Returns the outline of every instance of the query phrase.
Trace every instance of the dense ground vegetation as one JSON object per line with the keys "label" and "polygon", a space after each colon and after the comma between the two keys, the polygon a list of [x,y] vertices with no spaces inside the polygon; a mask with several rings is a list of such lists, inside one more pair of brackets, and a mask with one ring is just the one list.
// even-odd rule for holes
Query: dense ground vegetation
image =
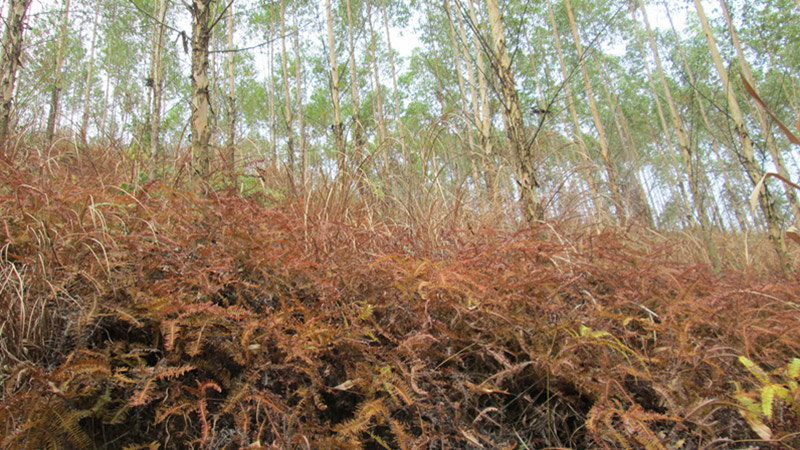
{"label": "dense ground vegetation", "polygon": [[715,274],[703,258],[702,245],[687,235],[662,235],[636,224],[602,227],[567,218],[524,229],[509,222],[481,220],[452,205],[432,204],[425,215],[396,217],[397,206],[363,202],[337,184],[301,193],[276,172],[257,180],[244,177],[242,190],[229,189],[224,179],[200,189],[181,172],[144,182],[131,175],[134,162],[118,151],[68,146],[62,142],[48,151],[19,142],[0,161],[0,361],[0,448],[68,448],[527,449],[553,447],[579,449],[787,449],[800,448],[800,284],[796,276],[784,276],[764,236],[716,234],[724,269]]}

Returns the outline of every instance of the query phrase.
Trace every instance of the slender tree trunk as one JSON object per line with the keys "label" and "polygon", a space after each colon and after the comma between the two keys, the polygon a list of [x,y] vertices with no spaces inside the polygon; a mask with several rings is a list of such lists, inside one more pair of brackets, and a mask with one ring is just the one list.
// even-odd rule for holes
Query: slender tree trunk
{"label": "slender tree trunk", "polygon": [[[676,160],[677,151],[675,150],[674,141],[668,127],[663,107],[661,101],[661,96],[657,88],[647,57],[645,47],[640,35],[638,25],[635,29],[638,44],[648,82],[657,110],[662,132],[667,142],[669,149],[669,156],[671,160]],[[685,188],[682,173],[676,161],[676,168],[677,184],[680,190],[680,197],[683,204],[683,215],[687,223],[690,227],[694,227],[695,221]],[[688,145],[688,140],[682,127],[676,129],[676,134],[678,134],[679,145],[681,154],[684,155],[684,170],[686,166],[686,160],[685,156],[690,150],[686,145]],[[635,14],[635,4],[631,2],[631,13]],[[671,116],[674,125],[675,117],[675,113]]]}
{"label": "slender tree trunk", "polygon": [[46,137],[48,144],[52,144],[58,119],[60,99],[63,88],[63,73],[62,68],[66,50],[68,26],[70,6],[70,0],[64,0],[63,7],[62,17],[59,34],[59,45],[56,53],[56,57],[54,69],[55,79],[52,94],[47,127]]}
{"label": "slender tree trunk", "polygon": [[[353,107],[352,118],[353,140],[355,160],[361,165],[364,155],[364,129],[360,119],[360,103],[356,62],[356,50],[353,30],[354,26],[352,17],[351,0],[346,0],[348,27],[348,34],[350,53],[349,57],[350,67],[352,109]],[[364,171],[362,167],[358,167],[357,182],[360,191],[363,191],[363,184],[365,176]]]}
{"label": "slender tree trunk", "polygon": [[[236,124],[237,120],[236,97],[235,74],[235,52],[231,51],[228,56],[228,116],[228,133],[226,145],[228,152],[227,158],[230,173],[235,183],[236,157],[236,153],[235,149],[236,141]],[[227,40],[228,48],[232,50],[234,47],[234,28],[235,24],[234,17],[234,7],[232,2],[228,10],[227,24]]]}
{"label": "slender tree trunk", "polygon": [[[479,138],[481,147],[483,151],[483,164],[485,181],[488,199],[493,200],[496,194],[497,182],[497,168],[494,161],[494,150],[491,138],[492,132],[491,113],[489,105],[487,76],[483,55],[483,49],[478,35],[473,32],[473,42],[480,97],[480,108],[477,101],[473,101],[476,123],[480,124],[479,128],[480,134]],[[480,29],[475,7],[473,0],[469,0],[469,13],[471,21],[476,30]],[[465,52],[465,57],[468,57],[466,39],[463,24],[459,21]],[[472,67],[470,67],[470,76],[472,73]],[[474,86],[474,82],[470,83]]]}
{"label": "slender tree trunk", "polygon": [[336,55],[336,49],[334,36],[333,17],[331,5],[331,0],[326,0],[326,9],[329,55],[329,61],[331,68],[331,75],[330,86],[334,117],[333,130],[337,163],[338,177],[343,181],[347,179],[346,151],[344,145],[344,128],[341,115],[340,106],[339,80],[338,65]]}
{"label": "slender tree trunk", "polygon": [[525,218],[530,224],[545,220],[544,208],[538,197],[539,184],[537,180],[532,149],[533,145],[529,145],[523,122],[510,60],[507,53],[501,16],[498,5],[497,0],[487,0],[488,16],[494,43],[495,54],[492,59],[501,85],[504,112],[507,120],[507,134],[517,160],[517,179]]}
{"label": "slender tree trunk", "polygon": [[[377,114],[376,120],[378,125],[379,137],[378,147],[381,148],[386,142],[387,136],[383,106],[382,91],[380,82],[379,71],[377,60],[376,39],[374,27],[372,19],[371,2],[367,0],[367,17],[369,26],[371,59],[373,72],[374,94],[373,108]],[[386,151],[381,151],[384,162],[384,170],[390,170],[390,163],[388,155]]]}
{"label": "slender tree trunk", "polygon": [[22,50],[25,17],[31,0],[10,0],[8,8],[8,13],[5,32],[2,43],[2,52],[0,59],[0,144],[8,137],[12,114],[16,76],[20,61],[20,57]]}
{"label": "slender tree trunk", "polygon": [[580,172],[584,174],[589,190],[594,211],[602,220],[604,217],[604,208],[600,207],[599,200],[599,196],[594,175],[595,169],[595,165],[590,156],[588,147],[584,141],[582,132],[575,105],[576,103],[573,95],[566,64],[564,58],[559,34],[556,23],[551,0],[547,0],[548,12],[557,52],[562,78],[562,82],[565,90],[566,100],[572,123],[574,136],[585,167]]}
{"label": "slender tree trunk", "polygon": [[[672,17],[668,8],[665,8],[666,14],[671,26],[677,47],[685,70],[692,86],[697,85],[693,72],[683,49],[680,38],[674,25]],[[713,130],[705,109],[704,100],[699,90],[693,89],[694,96],[704,124],[707,130]],[[697,154],[691,154],[695,159],[693,164],[697,167],[695,174],[697,175],[706,173],[702,157]],[[743,221],[744,216],[741,212],[738,207],[733,207],[737,220],[741,226],[742,231],[746,230],[746,220]],[[711,134],[711,147],[714,154],[719,158],[721,153],[719,148],[719,144],[715,136]],[[728,172],[722,171],[725,186],[729,195],[731,194],[729,189]]]}
{"label": "slender tree trunk", "polygon": [[209,118],[210,108],[209,85],[209,45],[211,36],[210,21],[210,6],[213,0],[195,0],[190,8],[193,23],[192,44],[192,94],[191,109],[192,113],[191,126],[192,139],[191,144],[193,157],[196,158],[197,164],[196,170],[202,181],[207,181],[210,174],[210,165],[211,159]]}
{"label": "slender tree trunk", "polygon": [[[472,100],[472,113],[478,129],[478,142],[481,152],[480,156],[483,173],[483,180],[486,191],[486,198],[490,200],[494,199],[497,181],[497,168],[494,162],[494,144],[492,140],[492,131],[491,112],[489,108],[489,92],[485,64],[483,58],[483,49],[479,37],[476,33],[472,33],[472,46],[475,53],[474,67],[469,51],[469,45],[466,32],[460,14],[456,14],[456,23],[460,32],[462,45],[464,53],[464,59],[467,63],[467,72]],[[469,21],[477,31],[481,29],[473,0],[469,0]],[[477,72],[478,79],[476,84],[474,72]]]}
{"label": "slender tree trunk", "polygon": [[105,85],[103,105],[99,132],[101,136],[108,136],[107,123],[109,108],[108,109],[110,90],[111,90],[110,83],[111,77],[106,77],[106,81]]}
{"label": "slender tree trunk", "polygon": [[603,70],[604,76],[610,89],[606,89],[611,96],[610,103],[615,107],[616,111],[614,118],[621,128],[619,132],[621,141],[627,142],[626,150],[628,159],[632,163],[634,170],[631,183],[632,184],[635,198],[634,203],[638,203],[635,209],[644,217],[647,224],[651,227],[655,227],[655,223],[653,219],[653,214],[648,197],[645,191],[644,187],[639,178],[639,172],[642,166],[640,160],[637,143],[632,134],[629,122],[623,110],[621,101],[617,92],[613,87],[611,73],[606,67],[604,59],[600,59],[601,67]]}
{"label": "slender tree trunk", "polygon": [[[733,184],[735,181],[731,179],[731,171],[721,167],[717,170],[722,173],[723,181],[723,186],[722,184],[723,194],[728,198],[729,207],[725,209],[733,212],[733,215],[739,227],[739,231],[744,232],[749,230],[748,217],[741,206],[742,204],[740,196],[736,195],[732,188]],[[714,146],[712,150],[717,158],[717,162],[723,161],[723,157],[718,147]],[[756,218],[754,214],[753,221],[755,222]]]}
{"label": "slender tree trunk", "polygon": [[634,173],[633,180],[625,182],[624,186],[633,186],[622,191],[626,195],[623,200],[628,207],[633,217],[637,218],[650,227],[654,226],[649,205],[636,175],[640,167],[638,159],[634,157],[637,150],[636,144],[630,135],[625,132],[626,119],[618,96],[614,88],[614,84],[609,70],[603,58],[598,58],[602,76],[604,81],[602,88],[610,108],[621,146],[629,162],[633,165]]}
{"label": "slender tree trunk", "polygon": [[[753,185],[756,186],[761,180],[763,173],[755,159],[753,146],[740,108],[717,47],[712,31],[700,0],[694,0],[695,5],[707,42],[713,60],[724,89],[727,94],[729,108],[734,121],[736,131],[742,144],[742,152],[738,154],[740,161]],[[783,270],[787,274],[791,272],[791,266],[786,252],[785,245],[773,199],[768,187],[765,185],[759,194],[758,199],[760,207],[767,223],[769,238],[778,256],[779,262]]]}
{"label": "slender tree trunk", "polygon": [[598,142],[600,146],[602,159],[607,173],[609,188],[617,208],[623,207],[616,175],[616,170],[611,160],[606,136],[603,124],[601,120],[594,96],[589,76],[579,35],[572,10],[570,0],[565,0],[566,11],[568,16],[583,77],[587,95],[595,126],[598,133]]}
{"label": "slender tree trunk", "polygon": [[660,55],[650,25],[645,6],[642,0],[638,0],[650,47],[654,58],[659,79],[667,102],[683,160],[693,202],[700,224],[700,232],[713,267],[718,271],[722,266],[712,236],[712,226],[710,222],[705,204],[705,200],[694,163],[693,150],[682,119],[679,113],[663,69]]}
{"label": "slender tree trunk", "polygon": [[[462,115],[466,118],[469,112],[468,98],[466,92],[465,84],[462,72],[461,54],[457,39],[449,0],[444,0],[444,7],[449,29],[452,50],[454,57],[455,67],[462,104]],[[468,138],[469,152],[469,157],[471,164],[471,171],[474,184],[477,188],[478,178],[478,171],[477,162],[474,157],[475,153],[475,145],[473,132],[470,126],[466,126],[465,132]]]}
{"label": "slender tree trunk", "polygon": [[409,174],[413,173],[412,161],[410,161],[410,156],[407,150],[401,110],[401,105],[399,99],[399,91],[397,85],[396,69],[390,35],[390,26],[387,13],[386,0],[382,0],[382,11],[386,34],[388,53],[390,63],[393,87],[393,95],[395,110],[395,118],[401,145],[401,150],[403,157],[405,166]]}
{"label": "slender tree trunk", "polygon": [[157,4],[157,12],[156,17],[159,22],[155,24],[155,30],[153,42],[151,72],[152,96],[153,101],[150,122],[150,151],[151,157],[155,163],[151,170],[151,176],[155,173],[156,167],[160,164],[162,171],[165,167],[164,156],[160,144],[161,115],[163,84],[164,86],[163,57],[166,26],[165,22],[167,9],[167,0],[160,0]]}
{"label": "slender tree trunk", "polygon": [[280,7],[281,28],[282,60],[282,67],[285,101],[284,115],[287,127],[287,138],[288,168],[290,173],[294,172],[295,164],[293,129],[293,118],[292,103],[289,84],[289,79],[286,42],[285,2],[285,0],[281,0]]}
{"label": "slender tree trunk", "polygon": [[[224,145],[220,140],[220,135],[219,118],[217,112],[211,105],[226,105],[222,98],[222,91],[219,84],[220,82],[219,67],[217,63],[217,59],[222,48],[224,37],[212,31],[209,43],[209,118],[209,141],[212,149],[216,145],[218,149]],[[223,156],[223,168],[226,163],[224,155],[220,155]]]}
{"label": "slender tree trunk", "polygon": [[[277,123],[276,102],[274,60],[274,41],[270,39],[269,48],[269,96],[268,100],[270,131],[270,150],[273,168],[277,168],[278,163],[277,146]],[[272,36],[273,27],[271,22],[268,28],[269,35]]]}
{"label": "slender tree trunk", "polygon": [[[777,146],[776,140],[770,128],[770,121],[765,111],[753,100],[753,105],[759,125],[766,142],[766,146],[771,155],[780,175],[787,179],[791,178],[786,167],[783,157]],[[750,66],[746,59],[728,8],[726,0],[720,0],[720,2],[732,39],[739,61],[740,67],[745,78],[754,90],[758,91]],[[794,188],[784,184],[784,188],[787,199],[797,219],[800,220],[800,206]]]}
{"label": "slender tree trunk", "polygon": [[293,0],[294,11],[292,17],[294,33],[295,71],[296,98],[300,153],[300,163],[301,185],[305,187],[307,175],[307,144],[305,130],[305,122],[303,100],[302,67],[300,53],[300,34],[297,25],[297,18],[298,14],[297,7],[297,0]]}
{"label": "slender tree trunk", "polygon": [[92,33],[91,46],[89,60],[87,66],[87,75],[84,90],[84,107],[80,130],[80,138],[85,143],[87,139],[87,130],[89,121],[91,106],[91,91],[93,83],[95,54],[97,38],[97,31],[102,1],[96,0],[95,11]]}

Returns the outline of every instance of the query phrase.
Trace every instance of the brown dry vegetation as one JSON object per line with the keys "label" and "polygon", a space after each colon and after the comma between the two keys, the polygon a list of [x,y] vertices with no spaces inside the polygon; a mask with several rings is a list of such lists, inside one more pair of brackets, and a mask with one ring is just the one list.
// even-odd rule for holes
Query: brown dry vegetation
{"label": "brown dry vegetation", "polygon": [[719,275],[712,273],[690,235],[661,235],[635,226],[601,229],[565,221],[531,229],[491,226],[440,205],[404,221],[328,188],[278,201],[258,187],[242,194],[220,188],[206,194],[187,188],[179,178],[132,187],[128,162],[114,152],[64,147],[46,154],[23,148],[10,149],[0,164],[0,308],[7,313],[0,320],[0,448],[188,448],[407,449],[528,448],[669,449],[800,448],[800,392],[797,387],[800,350],[800,282],[782,276],[763,237],[716,236],[727,268]]}

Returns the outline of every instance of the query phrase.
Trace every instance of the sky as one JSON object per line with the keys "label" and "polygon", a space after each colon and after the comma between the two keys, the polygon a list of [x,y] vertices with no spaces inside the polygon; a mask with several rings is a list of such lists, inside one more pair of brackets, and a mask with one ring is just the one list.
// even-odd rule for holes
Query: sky
{"label": "sky", "polygon": [[[422,45],[419,36],[420,31],[414,28],[422,21],[421,17],[417,17],[409,21],[410,25],[404,28],[393,27],[390,31],[392,46],[404,60],[404,65],[407,64],[414,50]],[[670,30],[670,24],[663,5],[646,5],[648,18],[652,27],[666,31]],[[683,30],[687,22],[687,12],[684,8],[679,10],[671,10],[672,17],[677,30]],[[324,0],[320,0],[320,11],[324,11]],[[624,47],[619,51],[624,52]]]}

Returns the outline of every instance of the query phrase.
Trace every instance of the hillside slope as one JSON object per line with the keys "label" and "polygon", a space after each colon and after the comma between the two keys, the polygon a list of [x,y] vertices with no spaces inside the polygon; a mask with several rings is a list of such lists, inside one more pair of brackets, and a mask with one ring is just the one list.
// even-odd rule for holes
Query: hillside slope
{"label": "hillside slope", "polygon": [[0,448],[196,448],[401,449],[534,448],[667,449],[800,448],[800,282],[764,271],[740,270],[714,275],[707,266],[687,262],[679,236],[673,242],[637,229],[580,230],[558,225],[512,231],[454,223],[425,232],[371,215],[363,204],[332,205],[323,195],[276,201],[257,191],[242,195],[221,189],[204,195],[177,182],[129,185],[117,159],[98,150],[0,163],[0,307],[8,313],[0,320],[1,343]]}

